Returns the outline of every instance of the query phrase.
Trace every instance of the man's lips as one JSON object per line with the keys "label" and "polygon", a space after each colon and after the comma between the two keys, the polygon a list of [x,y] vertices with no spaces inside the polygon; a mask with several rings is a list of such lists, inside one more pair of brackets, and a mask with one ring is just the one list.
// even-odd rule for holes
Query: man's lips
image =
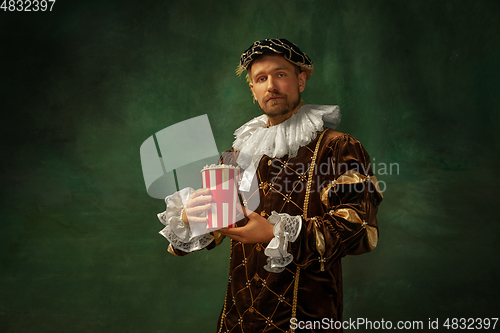
{"label": "man's lips", "polygon": [[284,99],[284,96],[280,96],[276,95],[277,96],[271,96],[267,98],[266,99],[265,101],[266,103],[273,100],[280,99]]}

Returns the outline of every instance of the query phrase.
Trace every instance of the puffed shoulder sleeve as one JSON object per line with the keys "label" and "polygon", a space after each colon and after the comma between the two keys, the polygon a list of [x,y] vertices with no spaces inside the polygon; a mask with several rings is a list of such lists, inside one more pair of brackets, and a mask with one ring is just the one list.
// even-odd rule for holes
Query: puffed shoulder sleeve
{"label": "puffed shoulder sleeve", "polygon": [[291,244],[291,251],[298,266],[321,270],[328,269],[335,261],[348,254],[361,254],[370,251],[376,247],[378,239],[378,227],[376,217],[377,207],[383,198],[377,180],[372,171],[368,154],[362,146],[360,142],[346,134],[325,140],[318,150],[312,185],[306,198],[307,215],[302,218],[302,227],[296,241]]}

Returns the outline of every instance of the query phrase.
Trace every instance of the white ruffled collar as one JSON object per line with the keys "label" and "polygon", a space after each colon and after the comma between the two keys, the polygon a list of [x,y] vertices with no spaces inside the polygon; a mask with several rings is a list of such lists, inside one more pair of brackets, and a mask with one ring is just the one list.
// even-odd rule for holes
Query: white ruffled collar
{"label": "white ruffled collar", "polygon": [[[233,143],[233,148],[243,154],[252,157],[254,165],[258,164],[263,155],[275,158],[281,158],[287,155],[292,158],[296,156],[299,148],[308,144],[317,137],[317,131],[321,131],[326,123],[327,127],[334,128],[340,123],[341,115],[338,105],[317,105],[305,104],[297,112],[285,121],[275,126],[267,127],[268,121],[268,117],[264,115],[255,118],[243,125],[234,132],[235,140]],[[241,167],[246,168],[249,163],[239,159],[238,163],[243,162]]]}

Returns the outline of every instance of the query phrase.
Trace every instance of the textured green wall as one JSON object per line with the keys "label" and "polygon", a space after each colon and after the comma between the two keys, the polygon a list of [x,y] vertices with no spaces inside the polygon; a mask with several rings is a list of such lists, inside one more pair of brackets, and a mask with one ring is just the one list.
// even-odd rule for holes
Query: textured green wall
{"label": "textured green wall", "polygon": [[138,148],[147,137],[171,124],[207,113],[220,151],[230,148],[234,129],[259,113],[245,82],[233,75],[240,55],[256,39],[284,37],[298,44],[312,59],[317,68],[302,97],[314,104],[339,104],[344,117],[339,129],[359,139],[377,163],[399,163],[399,174],[377,176],[386,183],[385,199],[379,211],[380,246],[368,255],[344,259],[345,318],[358,318],[426,321],[433,317],[499,317],[499,223],[497,215],[500,159],[499,151],[500,63],[499,33],[500,3],[496,1],[336,1],[304,0],[268,1],[66,1],[58,0],[51,13],[0,13],[0,97],[2,146],[0,216],[0,332],[213,332],[223,299],[228,267],[228,244],[179,259],[168,254],[156,214],[164,209],[164,202],[147,197],[142,175]]}

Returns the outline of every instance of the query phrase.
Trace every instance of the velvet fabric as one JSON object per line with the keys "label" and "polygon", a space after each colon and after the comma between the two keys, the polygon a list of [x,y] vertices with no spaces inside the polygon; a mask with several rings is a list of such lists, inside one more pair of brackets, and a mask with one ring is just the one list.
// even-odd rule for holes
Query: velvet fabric
{"label": "velvet fabric", "polygon": [[[292,310],[294,302],[294,286],[297,267],[300,269],[296,299],[296,321],[341,320],[343,303],[341,258],[348,254],[360,254],[372,250],[373,238],[369,239],[368,227],[378,236],[376,214],[382,195],[369,179],[372,175],[369,156],[357,140],[346,134],[329,129],[322,139],[317,155],[309,196],[309,207],[297,240],[289,245],[289,250],[295,259],[280,273],[271,273],[264,269],[267,258],[263,251],[268,244],[247,244],[231,241],[230,271],[224,307],[219,319],[218,332],[289,332],[291,327]],[[253,189],[243,200],[260,197],[260,203],[256,211],[266,218],[274,211],[295,216],[304,216],[303,210],[310,164],[319,136],[304,147],[300,148],[295,158],[271,158],[267,156],[262,157],[257,170],[258,188]],[[364,175],[359,182],[330,187],[327,206],[321,202],[321,191],[349,170],[355,170]],[[334,212],[339,209],[347,209],[360,218],[345,220]],[[229,152],[223,156],[223,164],[233,164],[238,153]],[[324,240],[324,254],[319,254],[317,244],[318,230]],[[297,332],[340,332],[333,329],[326,329],[295,330]],[[238,226],[244,225],[247,220],[242,220]]]}

